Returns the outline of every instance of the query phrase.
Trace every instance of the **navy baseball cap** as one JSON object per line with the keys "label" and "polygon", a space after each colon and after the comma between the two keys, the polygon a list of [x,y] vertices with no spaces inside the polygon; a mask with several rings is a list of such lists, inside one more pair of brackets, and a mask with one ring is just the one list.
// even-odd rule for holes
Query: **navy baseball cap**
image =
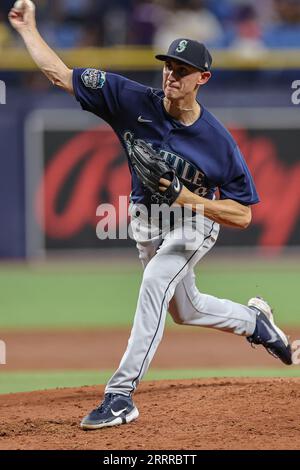
{"label": "navy baseball cap", "polygon": [[157,60],[165,61],[169,59],[174,59],[193,66],[198,69],[202,71],[209,71],[211,67],[212,61],[211,55],[208,50],[204,44],[194,40],[182,38],[180,38],[173,41],[170,46],[168,50],[167,54],[159,54],[155,56]]}

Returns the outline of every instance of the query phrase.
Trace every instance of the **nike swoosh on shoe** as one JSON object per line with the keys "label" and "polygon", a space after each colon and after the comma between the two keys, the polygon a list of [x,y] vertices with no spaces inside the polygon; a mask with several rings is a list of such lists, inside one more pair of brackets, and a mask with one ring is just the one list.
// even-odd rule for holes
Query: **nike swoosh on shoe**
{"label": "nike swoosh on shoe", "polygon": [[271,338],[268,341],[267,339],[267,343],[273,343],[277,341],[278,341],[278,337],[276,333],[274,333],[274,332],[264,320],[262,320],[266,329],[270,335]]}
{"label": "nike swoosh on shoe", "polygon": [[115,410],[111,409],[111,413],[116,417],[120,416],[124,411],[126,411],[127,408],[124,408],[124,409],[117,411],[113,411]]}

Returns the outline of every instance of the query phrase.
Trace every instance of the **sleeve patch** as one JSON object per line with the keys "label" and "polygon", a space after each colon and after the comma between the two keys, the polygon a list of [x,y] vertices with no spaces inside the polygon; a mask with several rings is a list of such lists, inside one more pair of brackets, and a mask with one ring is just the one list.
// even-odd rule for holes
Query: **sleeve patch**
{"label": "sleeve patch", "polygon": [[93,89],[99,89],[103,87],[106,80],[106,73],[102,71],[95,69],[87,69],[81,74],[81,79],[85,87]]}

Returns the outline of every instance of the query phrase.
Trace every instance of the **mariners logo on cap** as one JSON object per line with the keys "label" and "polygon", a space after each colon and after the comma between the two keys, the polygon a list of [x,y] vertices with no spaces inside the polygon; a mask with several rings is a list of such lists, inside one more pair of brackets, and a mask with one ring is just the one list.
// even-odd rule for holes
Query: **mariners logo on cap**
{"label": "mariners logo on cap", "polygon": [[181,40],[178,45],[176,49],[176,52],[181,53],[186,49],[188,42],[187,40]]}

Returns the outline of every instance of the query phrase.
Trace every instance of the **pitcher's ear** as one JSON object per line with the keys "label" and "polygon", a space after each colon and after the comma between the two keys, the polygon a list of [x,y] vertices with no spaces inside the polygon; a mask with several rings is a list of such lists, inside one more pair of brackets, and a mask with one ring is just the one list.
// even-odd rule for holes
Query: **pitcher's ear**
{"label": "pitcher's ear", "polygon": [[207,71],[203,72],[201,72],[201,76],[200,74],[198,81],[197,82],[198,85],[203,85],[207,83],[211,77],[211,72]]}

